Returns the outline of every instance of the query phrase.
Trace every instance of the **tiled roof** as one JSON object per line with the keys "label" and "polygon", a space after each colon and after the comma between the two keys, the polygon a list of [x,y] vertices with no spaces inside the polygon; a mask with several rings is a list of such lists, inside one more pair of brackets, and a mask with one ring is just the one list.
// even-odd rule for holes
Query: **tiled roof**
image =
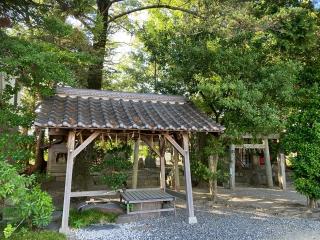
{"label": "tiled roof", "polygon": [[34,124],[40,127],[106,129],[152,130],[159,131],[191,131],[214,132],[222,132],[224,128],[202,113],[198,110],[182,96],[176,96],[152,94],[144,94],[96,90],[65,88],[58,88],[55,95],[44,100],[40,105],[37,111],[37,117]]}

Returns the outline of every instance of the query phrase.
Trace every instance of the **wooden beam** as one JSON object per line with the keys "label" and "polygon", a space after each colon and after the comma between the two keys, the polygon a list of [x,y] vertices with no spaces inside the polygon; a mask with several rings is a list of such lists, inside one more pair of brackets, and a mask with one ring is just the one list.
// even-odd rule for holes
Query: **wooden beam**
{"label": "wooden beam", "polygon": [[185,153],[185,151],[172,137],[168,134],[164,134],[164,137],[177,149],[180,154],[184,157]]}
{"label": "wooden beam", "polygon": [[137,139],[134,144],[134,155],[133,166],[132,183],[132,188],[135,189],[137,188],[138,176],[138,169],[139,157],[139,153],[140,139]]}
{"label": "wooden beam", "polygon": [[165,180],[165,140],[162,136],[159,143],[160,155],[160,184],[160,188],[164,189],[164,191],[166,187]]}
{"label": "wooden beam", "polygon": [[97,138],[100,133],[101,132],[96,131],[94,132],[79,146],[72,152],[73,158],[74,158],[86,147],[96,138]]}
{"label": "wooden beam", "polygon": [[68,135],[68,131],[67,129],[55,128],[49,128],[48,131],[49,136],[63,136]]}
{"label": "wooden beam", "polygon": [[[162,209],[146,210],[131,211],[127,211],[127,214],[131,214],[129,215],[136,214],[152,213],[157,212],[164,212],[175,211],[175,208],[162,208]],[[150,202],[154,202],[152,201],[154,200],[150,201]]]}
{"label": "wooden beam", "polygon": [[115,191],[97,190],[99,191],[87,191],[71,192],[70,195],[72,197],[89,197],[93,196],[91,197],[98,196],[112,196],[117,194],[117,192]]}
{"label": "wooden beam", "polygon": [[72,178],[73,167],[74,159],[72,152],[73,153],[75,142],[75,132],[73,131],[69,131],[68,138],[67,146],[68,150],[67,155],[68,153],[67,160],[66,172],[65,185],[64,197],[62,223],[59,231],[65,234],[69,232],[68,221],[69,217],[70,203],[71,192]]}
{"label": "wooden beam", "polygon": [[266,138],[263,140],[265,147],[264,152],[265,166],[266,170],[267,184],[269,188],[271,188],[273,187],[272,170],[270,156],[268,140],[268,138]]}
{"label": "wooden beam", "polygon": [[149,148],[153,151],[160,157],[160,153],[154,146],[153,141],[145,136],[141,136],[141,140],[147,144]]}
{"label": "wooden beam", "polygon": [[175,191],[180,191],[180,185],[179,168],[179,164],[178,166],[179,158],[178,152],[173,146],[173,158],[174,164],[173,162],[174,178],[174,185]]}
{"label": "wooden beam", "polygon": [[170,194],[171,195],[184,200],[187,200],[186,194],[182,192],[180,192],[174,191],[170,189],[166,189],[166,192]]}
{"label": "wooden beam", "polygon": [[265,144],[244,144],[240,145],[235,145],[234,144],[235,148],[242,149],[240,148],[249,149],[263,149],[265,148]]}
{"label": "wooden beam", "polygon": [[280,135],[278,134],[270,134],[266,136],[260,135],[254,136],[251,134],[246,134],[242,136],[242,138],[249,139],[255,138],[266,139],[264,138],[271,139],[279,139],[280,137]]}
{"label": "wooden beam", "polygon": [[192,191],[191,173],[190,168],[189,149],[189,138],[187,133],[183,133],[183,138],[184,154],[184,165],[185,179],[185,183],[187,199],[188,222],[189,224],[193,224],[197,223],[197,219],[194,214],[193,198]]}
{"label": "wooden beam", "polygon": [[235,188],[235,161],[236,163],[235,158],[235,145],[231,144],[230,147],[230,181],[229,179],[230,183],[230,189],[234,190]]}

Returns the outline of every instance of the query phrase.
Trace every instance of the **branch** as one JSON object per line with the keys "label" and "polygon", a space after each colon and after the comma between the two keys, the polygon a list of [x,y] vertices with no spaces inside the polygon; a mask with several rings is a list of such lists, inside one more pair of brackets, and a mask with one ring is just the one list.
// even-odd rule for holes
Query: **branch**
{"label": "branch", "polygon": [[219,118],[221,114],[221,112],[218,112],[218,111],[213,104],[209,101],[208,100],[204,93],[201,91],[199,91],[199,92],[203,99],[207,104],[209,107],[213,112],[215,116],[216,122],[219,123]]}
{"label": "branch", "polygon": [[113,0],[111,1],[110,2],[111,6],[113,3],[124,1],[125,0]]}
{"label": "branch", "polygon": [[197,12],[183,8],[169,5],[165,4],[155,4],[157,5],[152,5],[141,7],[135,9],[129,10],[125,12],[121,13],[120,14],[110,18],[108,21],[108,23],[115,21],[117,19],[132,13],[144,10],[149,9],[163,8],[168,9],[180,11],[187,13],[188,13],[195,16],[199,16],[199,14]]}

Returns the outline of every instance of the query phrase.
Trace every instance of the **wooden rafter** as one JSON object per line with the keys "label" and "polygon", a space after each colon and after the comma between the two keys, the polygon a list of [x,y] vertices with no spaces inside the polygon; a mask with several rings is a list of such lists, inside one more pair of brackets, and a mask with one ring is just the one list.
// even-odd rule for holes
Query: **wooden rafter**
{"label": "wooden rafter", "polygon": [[239,148],[250,149],[263,149],[265,148],[265,144],[244,144],[240,145],[235,145],[235,148]]}
{"label": "wooden rafter", "polygon": [[169,134],[164,134],[164,136],[175,148],[182,156],[185,156],[185,151]]}
{"label": "wooden rafter", "polygon": [[96,131],[97,132],[94,132],[79,146],[72,152],[73,159],[74,158],[86,147],[96,138],[99,136],[100,132]]}
{"label": "wooden rafter", "polygon": [[149,148],[153,151],[160,157],[160,153],[158,149],[156,149],[151,138],[146,136],[141,136],[141,140],[147,144]]}

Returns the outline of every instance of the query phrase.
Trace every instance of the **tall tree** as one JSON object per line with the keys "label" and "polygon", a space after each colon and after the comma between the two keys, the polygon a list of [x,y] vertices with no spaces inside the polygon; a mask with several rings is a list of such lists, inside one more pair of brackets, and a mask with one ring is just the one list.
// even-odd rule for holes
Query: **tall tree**
{"label": "tall tree", "polygon": [[105,61],[110,53],[110,48],[112,44],[109,39],[110,35],[115,32],[120,28],[123,28],[125,24],[129,20],[128,16],[133,13],[145,10],[154,9],[168,9],[174,11],[179,11],[196,16],[198,15],[197,6],[197,1],[187,1],[177,0],[173,1],[163,0],[159,1],[152,0],[144,1],[136,0],[132,1],[120,0],[97,0],[96,2],[91,0],[75,0],[71,1],[57,1],[61,9],[68,15],[72,16],[81,22],[92,39],[92,50],[96,57],[96,61],[89,67],[87,78],[87,87],[94,89],[101,89],[102,87],[104,68]]}
{"label": "tall tree", "polygon": [[[6,1],[0,3],[0,6],[2,19],[7,19],[8,24],[1,26],[0,31],[0,46],[2,50],[0,54],[0,72],[5,78],[7,84],[5,89],[0,92],[0,102],[1,106],[0,111],[0,130],[1,132],[0,141],[9,143],[4,145],[1,154],[1,160],[6,160],[12,163],[19,163],[22,168],[29,164],[29,161],[34,160],[30,148],[32,141],[31,136],[27,136],[27,131],[20,132],[18,127],[22,127],[27,130],[31,127],[38,101],[43,97],[52,94],[57,84],[74,85],[78,85],[82,69],[85,69],[90,61],[90,57],[84,49],[82,45],[86,40],[84,34],[66,23],[52,6],[42,3],[38,3],[31,1]],[[22,100],[19,104],[15,100],[12,104],[11,97],[22,91],[24,92]],[[36,139],[39,141],[37,153],[41,153],[40,148],[43,137]],[[36,161],[42,159],[41,154],[37,154]],[[41,166],[41,164],[36,164],[36,166]]]}
{"label": "tall tree", "polygon": [[[139,81],[139,77],[149,73],[149,81],[144,85],[149,85],[150,89],[157,92],[186,95],[216,120],[226,126],[226,140],[233,138],[240,139],[244,133],[261,134],[269,134],[283,131],[286,126],[287,118],[296,102],[296,90],[301,84],[302,76],[313,70],[308,67],[308,56],[315,56],[320,51],[314,47],[317,46],[317,31],[316,12],[309,3],[302,3],[298,1],[261,2],[244,1],[240,3],[233,1],[225,1],[210,3],[206,5],[207,13],[203,18],[193,21],[177,14],[171,15],[161,12],[154,13],[139,31],[139,36],[145,46],[134,57],[139,59],[142,67],[125,67],[130,77]],[[157,70],[141,73],[140,69],[153,69]]]}
{"label": "tall tree", "polygon": [[[298,53],[314,43],[314,30],[312,30],[312,18],[308,9],[300,7],[279,7],[278,12],[259,17],[256,12],[257,4],[250,2],[245,2],[241,4],[230,1],[225,1],[217,5],[212,4],[207,16],[201,20],[185,22],[183,17],[177,15],[173,16],[162,13],[155,13],[140,31],[140,38],[145,46],[141,53],[144,57],[142,64],[142,70],[147,64],[151,69],[156,64],[157,76],[153,78],[151,71],[149,84],[154,91],[175,94],[183,94],[191,98],[218,122],[224,124],[227,128],[228,134],[239,136],[246,132],[265,134],[282,131],[285,125],[285,117],[289,110],[294,97],[294,89],[298,81],[302,63]],[[133,72],[130,67],[129,74]],[[296,27],[297,21],[301,21]],[[290,37],[292,33],[294,37]]]}

